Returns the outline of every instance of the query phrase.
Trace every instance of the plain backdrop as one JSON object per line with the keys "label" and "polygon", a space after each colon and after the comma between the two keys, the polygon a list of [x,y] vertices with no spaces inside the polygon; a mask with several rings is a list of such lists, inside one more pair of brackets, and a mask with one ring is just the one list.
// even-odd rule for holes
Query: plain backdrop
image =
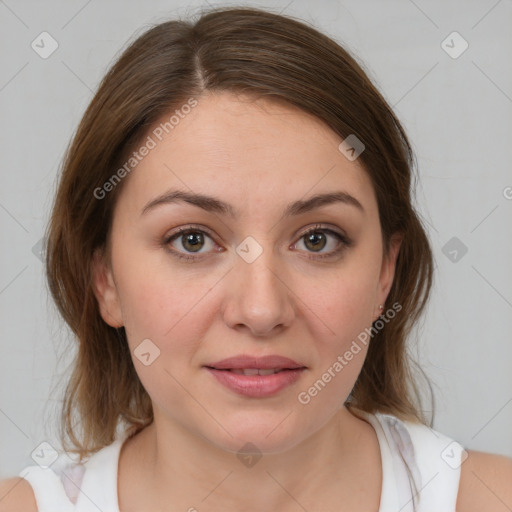
{"label": "plain backdrop", "polygon": [[[512,71],[510,67],[512,6],[511,0],[450,1],[400,0],[386,1],[288,0],[222,4],[266,7],[306,20],[344,45],[360,61],[403,123],[417,155],[420,181],[417,191],[417,205],[426,223],[436,260],[436,278],[429,310],[411,342],[420,363],[433,383],[436,402],[434,428],[469,448],[512,456],[512,229]],[[186,17],[208,3],[155,0],[135,1],[26,1],[2,0],[0,4],[0,130],[1,152],[0,225],[2,244],[0,254],[0,322],[1,336],[0,387],[0,478],[15,475],[26,465],[35,464],[29,454],[44,440],[59,448],[56,426],[61,396],[74,348],[47,294],[39,248],[52,201],[62,155],[102,76],[126,44],[151,25],[174,17]],[[53,43],[41,32],[48,32],[59,47],[45,59],[30,45],[45,37],[47,51]]]}

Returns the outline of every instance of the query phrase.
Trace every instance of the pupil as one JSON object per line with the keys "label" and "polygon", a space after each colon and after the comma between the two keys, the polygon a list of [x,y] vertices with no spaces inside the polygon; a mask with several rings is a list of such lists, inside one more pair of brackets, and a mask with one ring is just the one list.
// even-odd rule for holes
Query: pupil
{"label": "pupil", "polygon": [[187,243],[191,245],[192,250],[197,250],[203,242],[203,237],[201,233],[190,233],[185,236],[185,242],[184,246],[187,247]]}
{"label": "pupil", "polygon": [[[306,245],[310,243],[314,250],[321,250],[325,245],[325,235],[320,232],[314,232],[306,237]],[[191,247],[192,251],[196,250],[200,247],[203,242],[203,234],[195,232],[185,235],[185,248],[188,244]]]}
{"label": "pupil", "polygon": [[[318,232],[314,232],[307,236],[307,241],[306,243],[312,242],[313,244],[313,249],[319,249],[321,250],[324,246],[325,248],[325,235],[322,233]],[[320,242],[321,247],[318,247],[318,242]]]}

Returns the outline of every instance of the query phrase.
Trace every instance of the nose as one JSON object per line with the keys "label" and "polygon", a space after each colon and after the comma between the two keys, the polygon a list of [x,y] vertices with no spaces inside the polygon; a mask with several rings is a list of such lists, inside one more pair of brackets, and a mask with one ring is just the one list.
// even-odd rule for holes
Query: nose
{"label": "nose", "polygon": [[270,250],[265,250],[256,260],[249,263],[242,258],[238,258],[233,269],[228,275],[227,291],[223,311],[225,323],[231,328],[240,331],[248,330],[251,335],[259,337],[269,337],[290,326],[295,316],[295,296],[287,279],[286,273],[277,264]]}

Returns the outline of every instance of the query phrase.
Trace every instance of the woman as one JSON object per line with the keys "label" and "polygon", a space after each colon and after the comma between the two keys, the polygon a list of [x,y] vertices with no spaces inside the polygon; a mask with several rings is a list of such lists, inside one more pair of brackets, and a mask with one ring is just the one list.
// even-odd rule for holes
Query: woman
{"label": "woman", "polygon": [[422,413],[419,386],[407,351],[406,338],[424,309],[431,288],[433,264],[428,239],[410,200],[413,154],[400,123],[355,60],[335,42],[300,21],[260,10],[232,8],[207,12],[195,24],[173,21],[158,25],[133,42],[107,74],[82,121],[67,154],[48,232],[47,271],[49,286],[62,315],[77,337],[79,349],[64,403],[62,438],[66,453],[46,467],[31,466],[2,484],[2,510],[77,511],[241,510],[454,511],[498,511],[512,508],[512,461],[502,456],[465,451],[459,443],[431,429]]}

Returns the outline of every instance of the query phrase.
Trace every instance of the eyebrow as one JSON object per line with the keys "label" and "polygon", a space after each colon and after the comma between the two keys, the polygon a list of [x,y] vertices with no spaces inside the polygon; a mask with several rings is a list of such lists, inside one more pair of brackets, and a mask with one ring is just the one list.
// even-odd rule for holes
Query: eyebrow
{"label": "eyebrow", "polygon": [[[161,205],[170,204],[182,201],[198,207],[208,212],[216,213],[234,218],[238,218],[240,213],[231,205],[217,198],[202,194],[176,190],[172,190],[163,194],[148,202],[141,211],[141,216]],[[356,198],[344,191],[337,191],[328,193],[318,194],[304,200],[298,200],[289,204],[284,211],[282,218],[299,215],[330,204],[340,203],[352,206],[364,213],[364,209],[362,205]]]}

